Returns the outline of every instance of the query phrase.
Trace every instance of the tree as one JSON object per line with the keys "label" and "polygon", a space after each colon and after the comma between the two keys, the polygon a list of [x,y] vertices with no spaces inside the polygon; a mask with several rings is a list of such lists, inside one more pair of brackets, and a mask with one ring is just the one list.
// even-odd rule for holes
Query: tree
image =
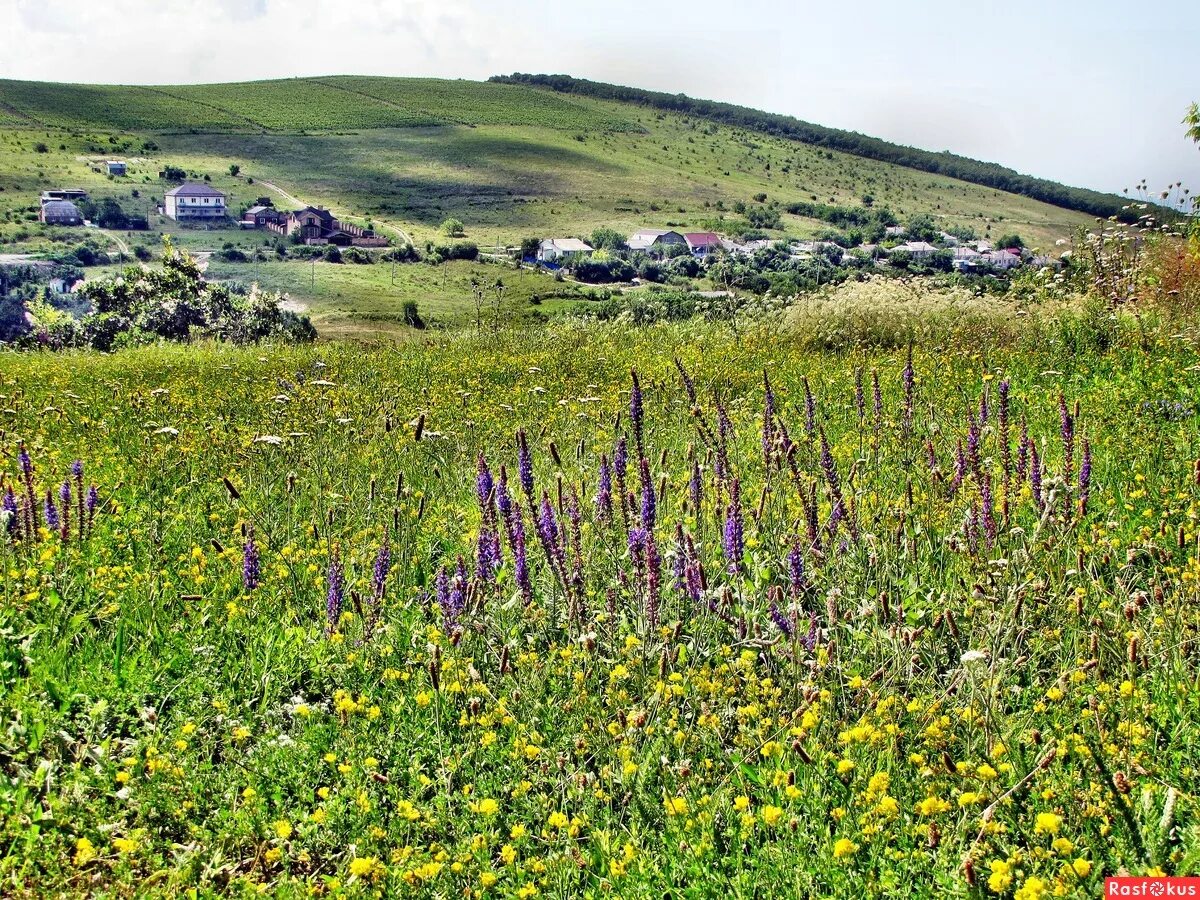
{"label": "tree", "polygon": [[237,164],[231,164],[228,171],[230,175],[235,177],[239,174],[240,170],[240,166]]}
{"label": "tree", "polygon": [[614,229],[605,227],[594,229],[591,235],[591,243],[594,248],[599,249],[620,252],[627,249],[625,236]]}
{"label": "tree", "polygon": [[540,246],[540,239],[536,237],[526,237],[521,240],[520,249],[522,259],[535,258]]}
{"label": "tree", "polygon": [[444,220],[441,225],[441,230],[447,235],[451,237],[462,237],[465,233],[465,227],[462,221],[456,218],[451,217]]}
{"label": "tree", "polygon": [[1023,249],[1024,245],[1022,240],[1019,235],[1014,233],[1003,235],[996,241],[996,247],[1003,250],[1008,249]]}
{"label": "tree", "polygon": [[1189,126],[1186,135],[1198,144],[1200,144],[1200,105],[1193,101],[1182,123]]}

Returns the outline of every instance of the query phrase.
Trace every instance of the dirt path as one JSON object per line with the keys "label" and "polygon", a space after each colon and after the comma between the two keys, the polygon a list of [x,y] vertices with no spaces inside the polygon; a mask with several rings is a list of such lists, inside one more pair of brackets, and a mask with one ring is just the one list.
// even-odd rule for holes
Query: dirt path
{"label": "dirt path", "polygon": [[[262,185],[296,207],[302,207],[308,204],[268,180],[259,180],[257,183]],[[403,229],[389,222],[375,218],[374,222],[378,228],[385,229],[395,234],[403,243],[412,244],[412,238]],[[329,208],[335,215],[340,211],[334,207]]]}

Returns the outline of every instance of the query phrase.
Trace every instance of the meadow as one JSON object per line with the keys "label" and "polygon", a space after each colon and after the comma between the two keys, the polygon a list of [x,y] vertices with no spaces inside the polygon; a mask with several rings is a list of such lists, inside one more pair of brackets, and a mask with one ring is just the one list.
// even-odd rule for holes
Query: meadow
{"label": "meadow", "polygon": [[442,334],[395,349],[155,347],[116,353],[0,356],[7,539],[1,542],[0,689],[0,893],[30,895],[531,896],[1098,896],[1105,874],[1200,871],[1197,784],[1198,395],[1195,332],[1121,319],[1102,341],[1082,318],[1003,341],[990,328],[928,336],[913,347],[818,351],[807,328],[583,325]]}
{"label": "meadow", "polygon": [[[590,290],[586,286],[556,282],[551,275],[528,268],[514,269],[511,264],[459,261],[451,261],[435,266],[420,263],[395,265],[385,262],[363,265],[348,263],[280,261],[231,263],[213,258],[206,271],[207,278],[259,285],[262,290],[286,294],[296,308],[310,315],[322,338],[376,341],[413,333],[404,323],[404,302],[416,302],[422,319],[432,326],[474,325],[476,314],[474,292],[477,286],[485,292],[479,314],[481,324],[491,329],[498,319],[504,325],[579,308]],[[502,282],[502,292],[496,289],[496,281]]]}
{"label": "meadow", "polygon": [[[151,216],[150,244],[157,245],[159,232],[171,233],[179,246],[208,250],[214,233],[182,228],[153,214],[167,185],[156,174],[167,165],[179,166],[228,193],[235,213],[266,194],[282,208],[292,207],[261,182],[266,179],[306,203],[323,204],[356,221],[393,225],[420,243],[437,237],[441,221],[452,216],[464,221],[470,238],[482,244],[515,243],[531,235],[586,235],[599,226],[632,232],[645,226],[718,231],[741,220],[736,204],[805,202],[889,206],[901,220],[928,212],[944,227],[970,227],[982,238],[1017,232],[1028,244],[1053,253],[1056,242],[1093,222],[1089,216],[991,188],[698,118],[517,85],[422,79],[344,77],[237,84],[126,88],[0,81],[0,237],[18,249],[35,249],[47,230],[36,224],[37,194],[48,187],[78,186],[119,201],[129,212]],[[811,237],[827,227],[819,220],[782,213],[778,236]],[[111,155],[131,161],[130,177],[111,180],[90,167]],[[255,246],[262,236],[227,228],[218,240]]]}

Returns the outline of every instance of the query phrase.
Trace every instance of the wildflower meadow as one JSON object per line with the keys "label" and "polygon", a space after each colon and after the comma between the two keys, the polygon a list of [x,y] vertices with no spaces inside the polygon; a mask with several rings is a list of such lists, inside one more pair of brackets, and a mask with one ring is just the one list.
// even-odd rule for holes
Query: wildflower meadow
{"label": "wildflower meadow", "polygon": [[1126,334],[1101,347],[921,341],[888,349],[817,352],[778,329],[564,323],[538,330],[448,334],[386,350],[327,345],[286,348],[149,347],[107,356],[74,352],[0,358],[0,438],[4,536],[0,544],[0,894],[33,895],[564,897],[938,896],[1020,898],[1101,896],[1104,876],[1200,871],[1195,792],[1200,765],[1198,539],[1200,356],[1178,335]]}

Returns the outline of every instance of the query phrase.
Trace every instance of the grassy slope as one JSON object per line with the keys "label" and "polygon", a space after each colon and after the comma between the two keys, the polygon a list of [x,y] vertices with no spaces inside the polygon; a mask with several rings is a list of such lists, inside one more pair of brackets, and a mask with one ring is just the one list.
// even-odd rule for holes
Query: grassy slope
{"label": "grassy slope", "polygon": [[[304,201],[324,204],[353,219],[395,224],[420,243],[437,238],[440,221],[454,215],[467,223],[468,238],[484,245],[514,242],[527,235],[583,235],[602,225],[630,231],[647,225],[699,229],[719,221],[718,201],[727,208],[762,193],[784,205],[803,199],[856,205],[867,192],[902,217],[929,211],[946,224],[968,225],[982,236],[1017,231],[1030,244],[1047,248],[1090,220],[1083,215],[965,182],[679,116],[516,86],[457,81],[341,77],[234,85],[128,88],[0,82],[0,232],[12,249],[35,245],[47,232],[32,222],[38,192],[52,186],[84,186],[96,196],[115,196],[129,211],[150,214],[152,233],[121,236],[128,243],[158,244],[164,232],[191,249],[213,249],[228,241],[244,246],[262,246],[265,235],[228,230],[214,233],[181,227],[152,213],[164,187],[156,174],[167,162],[210,177],[237,209],[272,191],[257,182],[268,179]],[[110,179],[89,169],[89,162],[113,155],[132,160],[128,179]],[[304,289],[304,272],[280,276],[298,299],[318,307],[324,299]],[[808,237],[824,226],[813,220],[785,216],[786,234]],[[407,289],[417,293],[428,287],[414,276]],[[279,133],[280,129],[322,129],[322,133]],[[239,178],[227,174],[233,162],[242,167]],[[363,295],[347,282],[343,296]],[[158,149],[142,150],[144,140],[154,141]],[[46,143],[49,153],[36,153],[36,143]],[[469,296],[458,298],[462,310],[470,306]]]}

